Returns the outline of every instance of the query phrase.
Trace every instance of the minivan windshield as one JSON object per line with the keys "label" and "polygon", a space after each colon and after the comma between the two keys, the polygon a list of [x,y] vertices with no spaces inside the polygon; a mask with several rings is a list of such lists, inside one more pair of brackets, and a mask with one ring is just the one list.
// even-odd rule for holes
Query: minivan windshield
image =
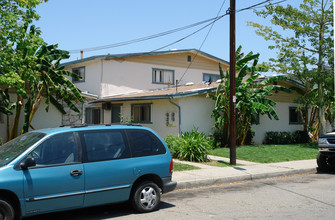
{"label": "minivan windshield", "polygon": [[34,132],[30,133],[27,133],[16,138],[0,146],[0,167],[8,164],[35,143],[45,136],[45,134],[41,133]]}

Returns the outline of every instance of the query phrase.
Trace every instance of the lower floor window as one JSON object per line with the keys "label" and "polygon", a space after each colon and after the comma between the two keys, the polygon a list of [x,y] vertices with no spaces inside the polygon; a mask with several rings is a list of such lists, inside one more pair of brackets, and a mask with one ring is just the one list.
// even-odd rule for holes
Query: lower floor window
{"label": "lower floor window", "polygon": [[289,107],[289,123],[292,124],[303,124],[303,115],[301,115],[300,111],[297,110],[297,107]]}
{"label": "lower floor window", "polygon": [[85,123],[88,124],[100,124],[101,122],[101,109],[95,108],[87,108],[86,110],[85,119]]}
{"label": "lower floor window", "polygon": [[133,122],[146,123],[152,122],[151,121],[151,104],[133,104],[132,107],[132,116]]}

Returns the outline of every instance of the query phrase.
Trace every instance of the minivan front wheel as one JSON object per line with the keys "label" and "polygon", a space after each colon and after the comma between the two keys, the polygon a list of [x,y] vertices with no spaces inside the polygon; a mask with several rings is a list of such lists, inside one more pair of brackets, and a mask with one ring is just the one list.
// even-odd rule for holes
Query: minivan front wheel
{"label": "minivan front wheel", "polygon": [[145,212],[149,212],[157,210],[159,206],[160,202],[160,190],[159,188],[154,182],[150,181],[145,181],[136,186],[136,187],[133,192],[133,194],[131,200],[132,205],[134,209],[138,211],[143,213]]}
{"label": "minivan front wheel", "polygon": [[325,155],[321,153],[319,153],[317,157],[317,164],[320,171],[331,171],[335,170],[335,157],[331,157],[327,155]]}
{"label": "minivan front wheel", "polygon": [[10,203],[7,202],[7,201],[0,198],[0,220],[13,220],[15,215],[14,210]]}

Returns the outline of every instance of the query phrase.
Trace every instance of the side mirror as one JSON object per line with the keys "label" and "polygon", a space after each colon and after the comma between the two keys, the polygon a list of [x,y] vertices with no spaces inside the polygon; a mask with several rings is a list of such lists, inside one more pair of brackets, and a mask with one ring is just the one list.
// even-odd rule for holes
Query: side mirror
{"label": "side mirror", "polygon": [[21,161],[20,166],[22,170],[27,170],[29,166],[30,167],[36,166],[36,162],[34,158],[27,158],[22,162]]}

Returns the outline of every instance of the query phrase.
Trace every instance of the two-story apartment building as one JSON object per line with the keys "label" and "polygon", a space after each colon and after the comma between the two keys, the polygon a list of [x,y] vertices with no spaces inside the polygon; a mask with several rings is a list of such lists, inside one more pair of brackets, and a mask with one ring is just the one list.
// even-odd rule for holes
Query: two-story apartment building
{"label": "two-story apartment building", "polygon": [[[168,134],[178,135],[182,132],[192,130],[194,126],[199,127],[199,131],[203,131],[207,134],[211,133],[214,122],[211,114],[214,107],[214,101],[209,98],[208,94],[216,91],[217,82],[219,78],[219,62],[224,71],[229,67],[229,62],[198,50],[191,49],[189,50],[176,50],[156,52],[121,54],[94,56],[64,63],[65,69],[76,73],[82,78],[71,79],[76,86],[81,90],[86,102],[78,104],[78,108],[83,110],[79,115],[67,109],[68,115],[62,115],[51,107],[49,113],[45,113],[42,106],[36,115],[32,124],[36,128],[51,127],[76,123],[106,124],[132,121],[152,128],[164,137]],[[272,99],[277,102],[276,110],[280,120],[272,121],[266,116],[261,116],[258,124],[252,127],[256,130],[255,143],[262,143],[266,131],[293,131],[302,129],[302,124],[297,114],[294,110],[297,105],[293,102],[298,93],[286,94],[280,92],[273,94]],[[0,136],[5,140],[5,119],[0,117]],[[289,82],[279,82],[289,88],[296,85]]]}
{"label": "two-story apartment building", "polygon": [[[65,69],[79,74],[82,79],[73,79],[73,81],[78,88],[87,93],[97,95],[98,99],[96,101],[85,104],[85,118],[87,123],[116,123],[120,122],[120,114],[123,121],[132,121],[152,128],[164,137],[168,134],[179,134],[180,132],[192,129],[193,125],[199,127],[203,131],[209,133],[213,124],[211,117],[210,117],[214,104],[210,99],[206,98],[207,88],[211,88],[213,91],[213,86],[202,85],[203,81],[209,81],[214,82],[220,78],[219,73],[219,62],[225,71],[228,67],[228,62],[198,50],[171,50],[171,51],[94,56],[66,63],[64,63]],[[180,86],[176,87],[176,82],[180,85],[190,84],[190,86]],[[179,98],[176,101],[176,95],[172,96],[171,93],[177,93]],[[161,92],[164,92],[164,96],[155,96]],[[194,102],[202,103],[195,108]],[[162,91],[169,88],[169,94]],[[147,98],[140,98],[144,92]],[[199,90],[204,90],[204,92],[199,92]],[[185,111],[185,115],[181,114]]]}
{"label": "two-story apartment building", "polygon": [[[97,100],[85,104],[84,117],[87,123],[117,123],[121,120],[135,122],[153,128],[163,137],[169,134],[177,135],[183,132],[191,130],[195,127],[199,127],[199,131],[203,131],[207,134],[211,133],[214,122],[211,114],[214,107],[214,101],[209,98],[207,94],[215,91],[218,84],[214,82],[219,79],[219,64],[220,62],[224,71],[230,66],[226,61],[198,50],[171,50],[173,51],[139,53],[96,56],[65,63],[66,69],[77,73],[83,78],[73,81],[78,88],[88,93],[98,95]],[[294,121],[297,117],[296,112],[291,110],[297,107],[293,99],[299,95],[297,93],[289,94],[280,93],[272,95],[277,104],[277,111],[280,121],[272,121],[266,116],[261,116],[258,124],[252,127],[257,131],[254,140],[257,144],[262,142],[266,131],[293,131],[302,129],[302,124],[300,120]],[[286,87],[298,86],[288,82],[281,82]],[[274,122],[278,126],[273,126]],[[178,80],[178,86],[175,85]]]}

